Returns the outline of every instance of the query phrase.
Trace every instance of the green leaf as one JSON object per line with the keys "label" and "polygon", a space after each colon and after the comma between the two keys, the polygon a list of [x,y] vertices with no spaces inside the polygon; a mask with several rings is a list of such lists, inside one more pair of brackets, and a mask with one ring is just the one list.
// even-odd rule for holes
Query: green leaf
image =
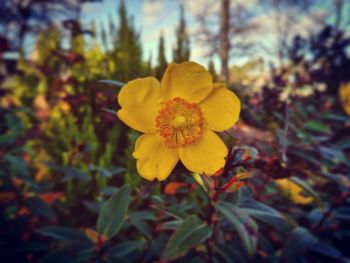
{"label": "green leaf", "polygon": [[324,207],[324,204],[321,199],[317,192],[310,187],[306,182],[298,178],[293,176],[294,177],[290,177],[289,179],[301,187],[307,193],[314,198],[316,202],[320,208],[321,209],[325,208]]}
{"label": "green leaf", "polygon": [[102,207],[98,217],[97,226],[97,232],[106,235],[110,238],[117,234],[125,220],[125,217],[127,212],[130,199],[130,185],[125,185],[117,190],[111,197]]}
{"label": "green leaf", "polygon": [[236,249],[229,245],[225,244],[220,244],[215,247],[215,249],[220,256],[222,258],[223,262],[230,263],[245,263],[247,262],[243,255],[241,255],[240,251]]}
{"label": "green leaf", "polygon": [[326,119],[339,121],[343,122],[346,121],[350,121],[350,117],[332,112],[326,112],[322,114],[321,113],[321,117]]}
{"label": "green leaf", "polygon": [[89,168],[90,172],[91,171],[97,172],[100,176],[105,177],[106,177],[110,178],[114,176],[125,172],[126,170],[125,168],[121,167],[115,167],[111,169],[106,169],[98,166],[92,165],[90,165]]}
{"label": "green leaf", "polygon": [[305,251],[318,243],[318,241],[316,237],[311,234],[308,230],[300,227],[298,227],[293,230],[289,236],[284,248],[282,252],[282,256],[283,262],[289,262],[293,263],[296,262],[300,262],[302,256],[305,252]]}
{"label": "green leaf", "polygon": [[36,198],[32,197],[34,198],[29,198],[27,201],[27,205],[30,211],[35,215],[41,216],[53,221],[56,220],[56,217],[51,207],[46,203],[40,199],[38,198]]}
{"label": "green leaf", "polygon": [[210,237],[212,233],[212,229],[205,223],[200,220],[197,216],[191,215],[183,220],[182,222],[173,234],[169,240],[166,246],[165,251],[165,257],[171,260],[184,254],[191,249],[203,242]]}
{"label": "green leaf", "polygon": [[321,122],[314,120],[310,120],[312,121],[306,121],[308,122],[304,123],[304,129],[308,129],[309,130],[318,132],[325,133],[329,134],[331,132],[329,127],[324,124]]}
{"label": "green leaf", "polygon": [[63,182],[65,182],[71,179],[75,179],[83,181],[87,181],[91,180],[91,177],[86,174],[85,172],[74,167],[65,166],[54,164],[48,162],[44,162],[45,165],[49,168],[53,170],[58,171],[64,174],[64,177],[60,180]]}
{"label": "green leaf", "polygon": [[101,110],[111,114],[115,116],[117,115],[117,111],[106,108],[102,107],[104,108],[101,108]]}
{"label": "green leaf", "polygon": [[69,256],[67,252],[61,249],[62,250],[55,250],[43,256],[38,262],[39,263],[55,263],[66,262],[70,261],[71,263]]}
{"label": "green leaf", "polygon": [[124,83],[119,81],[113,80],[99,80],[98,82],[105,84],[115,86],[122,87],[126,84]]}
{"label": "green leaf", "polygon": [[243,244],[247,251],[249,255],[253,255],[255,253],[257,245],[257,240],[258,230],[255,221],[250,218],[248,214],[240,212],[239,208],[229,203],[225,202],[223,203],[215,205],[218,210],[233,226],[236,230],[243,243]]}
{"label": "green leaf", "polygon": [[83,243],[91,243],[89,239],[87,238],[85,234],[78,230],[70,227],[54,226],[56,227],[44,227],[37,230],[35,231],[38,233],[52,238],[56,240],[65,242],[70,241],[75,241]]}
{"label": "green leaf", "polygon": [[161,211],[165,214],[172,218],[179,219],[177,220],[182,220],[187,215],[184,212],[180,211],[179,210],[172,207],[156,206],[154,206],[154,208]]}
{"label": "green leaf", "polygon": [[145,243],[143,240],[137,240],[135,241],[126,241],[124,242],[111,247],[107,252],[108,257],[114,260],[119,259],[124,259],[131,253],[133,253],[138,250],[141,250]]}
{"label": "green leaf", "polygon": [[271,207],[263,203],[255,201],[254,199],[246,199],[245,201],[241,200],[239,207],[239,209],[248,214],[255,219],[256,219],[269,225],[281,231],[288,231],[289,229],[288,225],[286,224],[285,219],[278,211]]}

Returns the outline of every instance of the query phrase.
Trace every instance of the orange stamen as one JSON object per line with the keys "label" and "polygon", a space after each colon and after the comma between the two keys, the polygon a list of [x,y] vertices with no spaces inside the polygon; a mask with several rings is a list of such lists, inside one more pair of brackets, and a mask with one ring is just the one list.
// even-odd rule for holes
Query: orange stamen
{"label": "orange stamen", "polygon": [[164,139],[165,143],[169,148],[173,148],[184,147],[188,145],[192,144],[198,140],[201,136],[203,131],[203,127],[204,121],[202,112],[199,106],[195,103],[189,103],[182,98],[176,97],[175,99],[169,100],[164,103],[164,107],[160,110],[155,122],[156,122],[157,131]]}

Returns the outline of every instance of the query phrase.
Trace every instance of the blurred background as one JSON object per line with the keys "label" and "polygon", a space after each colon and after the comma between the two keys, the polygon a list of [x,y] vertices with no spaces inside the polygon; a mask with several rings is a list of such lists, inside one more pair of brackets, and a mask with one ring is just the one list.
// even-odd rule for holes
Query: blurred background
{"label": "blurred background", "polygon": [[[116,243],[128,240],[157,240],[160,247],[164,239],[159,239],[153,227],[160,224],[152,215],[150,194],[165,196],[169,206],[176,204],[193,191],[183,186],[194,184],[183,176],[184,170],[181,164],[169,179],[177,184],[146,182],[138,176],[131,153],[138,135],[118,120],[114,113],[118,108],[116,97],[120,87],[97,81],[110,79],[125,82],[133,79],[152,75],[160,79],[168,63],[192,60],[205,66],[217,81],[225,82],[241,99],[242,107],[240,122],[222,136],[229,141],[233,136],[235,147],[242,148],[256,163],[253,170],[247,167],[251,177],[246,184],[257,200],[287,215],[289,221],[311,233],[329,246],[319,245],[302,260],[319,260],[291,262],[348,262],[349,252],[346,248],[350,233],[349,221],[350,217],[349,189],[350,180],[350,1],[339,0],[103,0],[1,0],[0,5],[0,189],[1,228],[0,257],[9,262],[54,262],[57,246],[45,244],[45,239],[36,232],[40,227],[64,225],[76,229],[92,228],[103,200],[123,184],[129,184],[134,191],[133,212],[147,210],[148,215],[130,221]],[[284,244],[285,238],[262,228],[266,239],[259,243],[255,262],[277,262],[281,255],[299,255],[284,250],[294,243],[310,244],[290,236],[288,245]],[[144,262],[155,262],[161,257],[161,253],[146,254],[150,247],[143,243],[137,247],[133,242],[133,262],[138,261],[134,249],[143,250]],[[193,199],[176,208],[192,213],[196,212]],[[297,177],[298,187],[286,183],[292,176]],[[79,262],[96,262],[105,260],[101,253],[94,259]],[[218,262],[229,262],[219,251]]]}

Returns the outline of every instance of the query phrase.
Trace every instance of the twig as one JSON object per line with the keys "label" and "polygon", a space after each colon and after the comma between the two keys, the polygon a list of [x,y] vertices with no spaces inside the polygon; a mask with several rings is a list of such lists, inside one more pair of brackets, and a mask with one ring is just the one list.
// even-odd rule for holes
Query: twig
{"label": "twig", "polygon": [[287,162],[287,157],[286,153],[287,149],[287,140],[289,125],[290,116],[289,107],[289,103],[288,98],[287,101],[285,103],[285,120],[283,133],[284,139],[282,142],[282,160],[285,165]]}

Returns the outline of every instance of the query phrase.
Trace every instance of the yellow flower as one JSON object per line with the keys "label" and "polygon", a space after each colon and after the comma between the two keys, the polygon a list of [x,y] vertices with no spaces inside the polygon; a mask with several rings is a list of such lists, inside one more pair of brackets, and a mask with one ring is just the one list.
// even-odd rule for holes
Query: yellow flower
{"label": "yellow flower", "polygon": [[277,179],[279,180],[275,180],[275,181],[280,188],[287,194],[288,198],[294,202],[295,204],[306,205],[312,202],[313,198],[309,196],[304,196],[302,195],[303,189],[299,185],[288,179]]}
{"label": "yellow flower", "polygon": [[212,83],[212,78],[209,72],[199,64],[192,62],[185,62],[181,64],[172,63],[168,66],[160,82],[153,77],[139,78],[128,83],[122,88],[118,96],[118,101],[121,108],[116,115],[128,126],[143,133],[137,140],[133,156],[137,161],[137,169],[140,175],[148,180],[165,180],[180,160],[188,170],[198,173],[213,174],[224,166],[227,149],[224,143],[214,131],[223,131],[233,126],[239,118],[240,102],[236,95],[229,90],[221,83]]}
{"label": "yellow flower", "polygon": [[346,114],[350,116],[350,83],[346,84],[343,84],[340,86],[339,93],[340,100],[343,108],[346,113]]}

